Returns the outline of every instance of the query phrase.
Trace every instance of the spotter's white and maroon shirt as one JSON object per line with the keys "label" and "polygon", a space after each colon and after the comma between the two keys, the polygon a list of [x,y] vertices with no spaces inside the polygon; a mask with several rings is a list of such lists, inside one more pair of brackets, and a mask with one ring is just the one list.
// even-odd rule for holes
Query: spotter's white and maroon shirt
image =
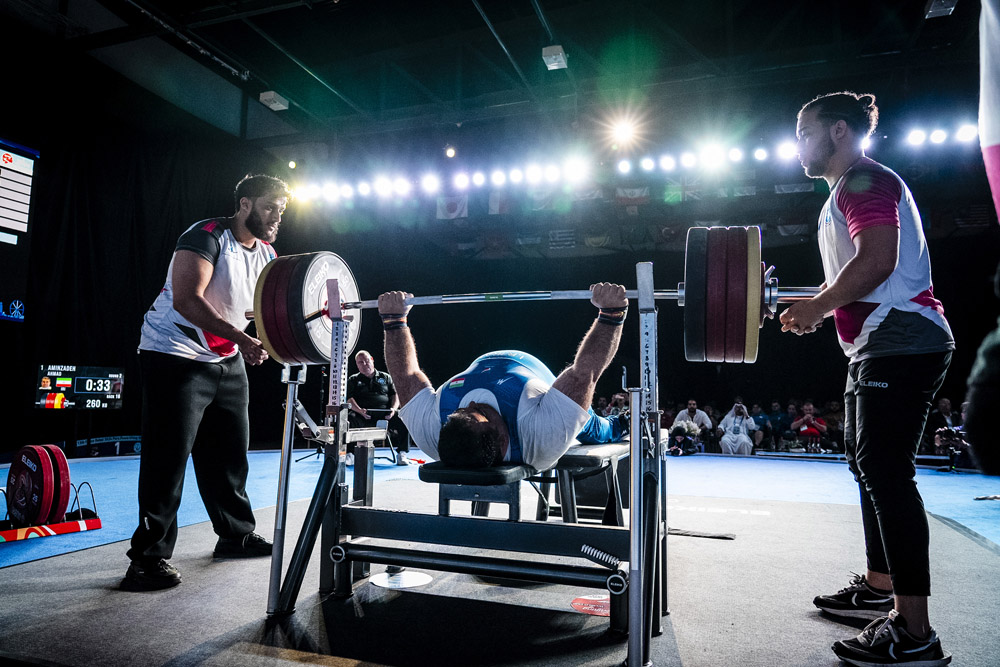
{"label": "spotter's white and maroon shirt", "polygon": [[930,353],[955,349],[954,340],[941,303],[933,295],[930,260],[919,213],[908,187],[896,173],[865,156],[849,169],[834,186],[820,214],[818,226],[818,238],[826,282],[831,284],[856,253],[853,239],[861,230],[880,225],[894,225],[900,229],[898,263],[890,277],[863,298],[835,310],[834,317],[841,345],[851,362],[873,357]]}
{"label": "spotter's white and maroon shirt", "polygon": [[[241,331],[247,327],[246,311],[253,309],[255,288],[258,277],[267,263],[276,258],[276,253],[271,245],[257,238],[254,248],[244,247],[221,220],[211,219],[195,223],[182,234],[174,250],[184,250],[196,252],[214,265],[213,275],[204,293],[205,297],[226,321]],[[172,277],[174,262],[172,257],[168,270],[165,285],[144,317],[139,349],[160,352],[199,361],[217,362],[236,354],[238,350],[236,344],[226,339],[218,337],[191,324],[173,308]]]}

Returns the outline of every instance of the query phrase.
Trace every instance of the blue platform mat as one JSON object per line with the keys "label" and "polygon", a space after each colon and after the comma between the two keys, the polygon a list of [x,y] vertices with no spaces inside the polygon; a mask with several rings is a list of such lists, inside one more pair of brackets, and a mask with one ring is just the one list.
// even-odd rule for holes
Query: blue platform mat
{"label": "blue platform mat", "polygon": [[[756,499],[827,504],[858,504],[858,489],[844,462],[800,461],[706,455],[667,459],[667,491],[669,495]],[[0,568],[131,538],[138,519],[136,492],[139,462],[137,457],[69,460],[73,483],[90,482],[96,491],[97,505],[103,526],[100,530],[0,544]],[[1000,478],[968,473],[955,474],[922,469],[917,472],[917,482],[928,511],[951,520],[1000,546],[1000,501],[976,501],[973,497],[1000,494]],[[255,510],[275,506],[280,453],[276,451],[255,451],[249,453],[250,469],[247,491]],[[311,498],[323,462],[316,457],[292,464],[288,502]],[[180,527],[209,520],[199,495],[190,461],[178,519]],[[375,465],[375,484],[395,479],[417,479],[417,466],[401,467],[377,458]],[[0,479],[6,479],[6,467],[0,467]],[[89,508],[89,495],[83,505]]]}

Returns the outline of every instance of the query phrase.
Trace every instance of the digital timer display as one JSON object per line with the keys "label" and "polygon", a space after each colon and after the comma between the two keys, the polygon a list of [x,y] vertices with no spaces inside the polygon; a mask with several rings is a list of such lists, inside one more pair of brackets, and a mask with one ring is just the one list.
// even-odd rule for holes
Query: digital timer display
{"label": "digital timer display", "polygon": [[35,405],[42,409],[120,409],[122,405],[122,397],[124,368],[88,367],[69,365],[44,364],[39,366]]}

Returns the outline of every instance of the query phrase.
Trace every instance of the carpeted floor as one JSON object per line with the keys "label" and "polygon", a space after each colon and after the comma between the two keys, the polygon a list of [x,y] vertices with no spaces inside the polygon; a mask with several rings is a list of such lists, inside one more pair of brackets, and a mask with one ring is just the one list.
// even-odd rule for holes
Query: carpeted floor
{"label": "carpeted floor", "polygon": [[[210,557],[215,537],[208,522],[182,527],[174,562],[185,577],[181,587],[156,593],[128,594],[115,589],[127,565],[120,542],[5,568],[0,581],[0,660],[62,665],[362,665],[617,665],[626,657],[626,646],[606,635],[607,619],[574,612],[571,600],[597,591],[558,586],[542,586],[434,572],[431,584],[402,592],[361,584],[351,600],[321,599],[318,593],[319,547],[313,554],[295,613],[281,624],[266,622],[268,560],[220,561]],[[864,568],[861,528],[852,484],[843,466],[705,456],[669,461],[668,522],[672,529],[735,534],[731,541],[671,535],[668,539],[669,607],[663,635],[653,641],[654,665],[714,666],[837,665],[829,645],[858,631],[820,616],[811,605],[812,596],[846,586],[850,571]],[[996,666],[1000,643],[994,627],[1000,604],[1000,547],[951,519],[931,517],[934,594],[931,600],[932,620],[956,666]],[[435,510],[435,488],[409,478],[376,483],[375,505],[418,511]],[[307,502],[298,500],[289,507],[289,533],[298,533]],[[257,510],[260,531],[268,535],[273,523],[273,508]],[[994,483],[988,478],[944,475],[943,483]],[[523,489],[524,514],[534,512],[533,490]],[[926,499],[937,481],[919,480]],[[990,512],[996,504],[977,500],[977,512]],[[286,564],[293,539],[286,544]]]}

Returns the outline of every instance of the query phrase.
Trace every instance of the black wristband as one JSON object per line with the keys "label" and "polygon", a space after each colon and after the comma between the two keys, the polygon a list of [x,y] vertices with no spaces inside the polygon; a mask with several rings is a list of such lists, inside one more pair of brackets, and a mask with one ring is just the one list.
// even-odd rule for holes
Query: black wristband
{"label": "black wristband", "polygon": [[627,315],[627,306],[623,307],[613,308],[600,308],[597,321],[606,324],[613,326],[622,326]]}
{"label": "black wristband", "polygon": [[408,328],[407,319],[406,314],[380,314],[382,320],[384,332],[385,331]]}

